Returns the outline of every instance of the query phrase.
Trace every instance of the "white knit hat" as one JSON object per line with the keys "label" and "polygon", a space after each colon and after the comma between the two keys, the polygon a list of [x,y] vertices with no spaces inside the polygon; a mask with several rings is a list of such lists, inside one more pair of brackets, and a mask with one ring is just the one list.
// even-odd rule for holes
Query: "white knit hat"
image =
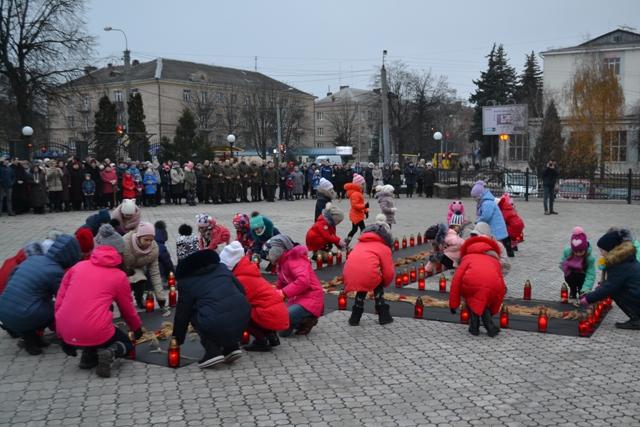
{"label": "white knit hat", "polygon": [[225,246],[220,255],[220,262],[226,265],[229,270],[233,270],[238,263],[245,255],[244,249],[241,244],[237,241],[232,241],[229,245]]}
{"label": "white knit hat", "polygon": [[135,214],[136,210],[136,203],[135,199],[123,199],[121,206],[121,213],[124,215],[131,215]]}
{"label": "white knit hat", "polygon": [[382,192],[389,193],[394,193],[395,190],[393,186],[388,184],[386,185],[384,185],[382,189]]}
{"label": "white knit hat", "polygon": [[333,184],[328,180],[324,178],[321,178],[319,182],[319,188],[326,191],[333,189]]}

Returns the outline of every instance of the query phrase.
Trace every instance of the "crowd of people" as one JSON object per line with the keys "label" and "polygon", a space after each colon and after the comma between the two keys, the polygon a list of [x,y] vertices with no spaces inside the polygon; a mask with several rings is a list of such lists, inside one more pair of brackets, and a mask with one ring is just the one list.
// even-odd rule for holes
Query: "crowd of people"
{"label": "crowd of people", "polygon": [[[167,289],[170,275],[175,274],[179,295],[174,315],[173,333],[179,345],[184,342],[191,323],[205,351],[199,367],[208,368],[234,361],[243,355],[239,343],[246,330],[254,339],[244,350],[267,352],[280,345],[280,337],[310,334],[324,311],[324,291],[310,260],[325,257],[335,246],[348,252],[343,271],[344,290],[356,294],[348,324],[354,326],[360,325],[367,293],[372,292],[380,325],[394,322],[383,291],[395,278],[392,229],[396,208],[393,202],[394,186],[376,180],[370,186],[365,177],[355,172],[340,189],[324,175],[317,181],[314,219],[301,245],[260,212],[238,213],[232,218],[233,232],[213,216],[203,213],[178,228],[176,239],[177,266],[173,261],[166,246],[169,232],[164,220],[152,224],[142,220],[142,209],[134,198],[126,198],[110,212],[106,207],[89,216],[73,235],[51,231],[42,242],[30,242],[0,267],[0,325],[32,355],[39,355],[48,343],[41,337],[43,328],[52,328],[63,341],[63,351],[73,357],[81,350],[80,367],[84,369],[96,368],[97,375],[109,378],[114,358],[126,356],[145,331],[136,307],[141,312],[150,299],[170,316]],[[427,271],[454,270],[448,306],[454,314],[463,300],[470,313],[469,333],[478,335],[481,321],[491,338],[501,331],[492,318],[501,308],[506,291],[504,276],[510,272],[510,260],[524,240],[524,223],[507,193],[497,198],[478,180],[470,192],[476,203],[474,222],[467,219],[463,201],[452,200],[442,221],[426,228],[425,236],[432,246]],[[602,257],[596,262],[584,229],[575,227],[559,264],[575,301],[585,305],[611,297],[630,318],[627,322],[615,323],[618,328],[640,330],[640,243],[625,229],[611,229],[596,242]],[[353,227],[346,237],[339,237],[336,227],[348,216],[333,202],[343,191],[350,202],[348,217]],[[369,222],[369,206],[362,195],[370,189],[376,196],[382,212]],[[130,330],[131,336],[113,324],[112,303],[116,303]],[[594,285],[596,266],[604,272],[600,286]],[[275,284],[266,280],[264,272],[275,274]]]}
{"label": "crowd of people", "polygon": [[354,173],[364,177],[367,194],[372,195],[376,186],[386,184],[394,186],[396,198],[404,182],[407,197],[420,196],[432,197],[437,175],[431,164],[422,161],[417,164],[410,162],[402,169],[398,163],[381,167],[372,163],[362,165],[358,162],[332,165],[327,161],[316,163],[280,163],[277,167],[272,161],[250,160],[239,158],[206,160],[195,164],[191,161],[181,164],[176,161],[154,162],[122,161],[116,164],[109,159],[101,161],[91,158],[81,161],[72,157],[66,161],[46,159],[32,161],[0,158],[0,215],[4,209],[9,215],[31,212],[38,213],[113,208],[125,199],[137,199],[138,205],[151,207],[163,204],[210,204],[267,201],[283,200],[290,201],[316,197],[321,177],[335,185],[339,199],[345,197],[344,185],[352,181]]}

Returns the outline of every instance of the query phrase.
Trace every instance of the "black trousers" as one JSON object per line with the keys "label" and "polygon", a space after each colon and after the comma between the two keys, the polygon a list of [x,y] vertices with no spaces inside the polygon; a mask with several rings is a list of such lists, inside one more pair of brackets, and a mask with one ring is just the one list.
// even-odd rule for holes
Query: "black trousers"
{"label": "black trousers", "polygon": [[115,358],[123,358],[133,349],[133,345],[129,338],[127,333],[116,327],[114,334],[110,339],[100,345],[88,347],[78,347],[86,350],[90,352],[95,352],[99,349],[109,347],[115,344]]}
{"label": "black trousers", "polygon": [[572,271],[567,275],[565,277],[565,281],[568,285],[570,290],[570,298],[576,298],[580,294],[586,275],[585,273]]}
{"label": "black trousers", "polygon": [[352,223],[352,227],[350,233],[349,231],[348,237],[351,238],[357,233],[358,229],[359,229],[361,233],[365,228],[365,224],[364,221],[361,221],[357,223]]}
{"label": "black trousers", "polygon": [[[374,290],[374,294],[375,306],[378,307],[385,304],[384,299],[384,287],[382,284],[377,286]],[[358,307],[362,308],[364,307],[364,303],[367,293],[366,291],[361,291],[356,293],[354,307]]]}
{"label": "black trousers", "polygon": [[440,262],[446,269],[453,269],[454,263],[455,262],[445,255],[442,255],[442,258]]}
{"label": "black trousers", "polygon": [[417,181],[417,185],[416,194],[419,196],[421,196],[423,192],[423,181],[419,180]]}
{"label": "black trousers", "polygon": [[434,188],[433,186],[426,186],[425,189],[425,193],[427,198],[433,198]]}
{"label": "black trousers", "polygon": [[506,238],[501,240],[501,241],[505,247],[508,257],[514,257],[514,252],[511,245],[511,241],[510,237],[506,237]]}

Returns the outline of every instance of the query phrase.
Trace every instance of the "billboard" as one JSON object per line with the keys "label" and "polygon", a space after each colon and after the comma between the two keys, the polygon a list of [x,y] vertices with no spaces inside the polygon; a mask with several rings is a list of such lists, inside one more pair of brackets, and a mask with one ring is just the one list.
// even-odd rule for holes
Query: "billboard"
{"label": "billboard", "polygon": [[353,147],[349,146],[336,146],[336,155],[344,155],[346,156],[353,155]]}
{"label": "billboard", "polygon": [[482,107],[482,113],[483,135],[518,134],[523,134],[527,132],[528,110],[526,104],[508,104],[510,105],[490,106],[486,106]]}

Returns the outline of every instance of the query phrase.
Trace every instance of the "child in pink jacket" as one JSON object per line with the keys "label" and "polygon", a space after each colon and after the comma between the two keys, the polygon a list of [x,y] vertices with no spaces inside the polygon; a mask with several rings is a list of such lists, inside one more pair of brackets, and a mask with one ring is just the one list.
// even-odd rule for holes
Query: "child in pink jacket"
{"label": "child in pink jacket", "polygon": [[[102,245],[95,248],[89,260],[80,262],[68,270],[64,276],[55,301],[55,309],[56,331],[62,340],[64,353],[76,357],[76,348],[83,348],[79,368],[84,369],[96,368],[97,376],[110,377],[112,363],[115,357],[121,358],[131,351],[132,345],[127,333],[115,327],[113,323],[112,302],[117,303],[120,312],[137,339],[142,335],[142,323],[132,303],[130,283],[126,275],[119,267],[122,263],[122,257],[113,246]],[[124,243],[121,237],[116,235],[123,242],[114,244],[124,248]]]}
{"label": "child in pink jacket", "polygon": [[215,251],[222,244],[229,244],[230,240],[230,231],[224,226],[216,222],[216,219],[206,214],[200,214],[196,216],[196,220],[199,233],[198,246],[198,250],[210,249]]}
{"label": "child in pink jacket", "polygon": [[441,261],[444,266],[450,269],[459,264],[460,256],[460,250],[465,241],[459,234],[463,223],[463,214],[454,214],[449,219],[449,229],[448,229],[444,239],[443,252],[444,256],[442,261]]}
{"label": "child in pink jacket", "polygon": [[277,286],[287,303],[290,321],[290,329],[279,334],[284,337],[290,336],[294,329],[297,335],[307,335],[317,323],[324,310],[324,292],[319,280],[314,271],[308,258],[308,249],[304,246],[296,244],[286,235],[279,234],[268,240],[266,246],[268,251],[267,258],[271,263],[275,265],[278,277]]}

